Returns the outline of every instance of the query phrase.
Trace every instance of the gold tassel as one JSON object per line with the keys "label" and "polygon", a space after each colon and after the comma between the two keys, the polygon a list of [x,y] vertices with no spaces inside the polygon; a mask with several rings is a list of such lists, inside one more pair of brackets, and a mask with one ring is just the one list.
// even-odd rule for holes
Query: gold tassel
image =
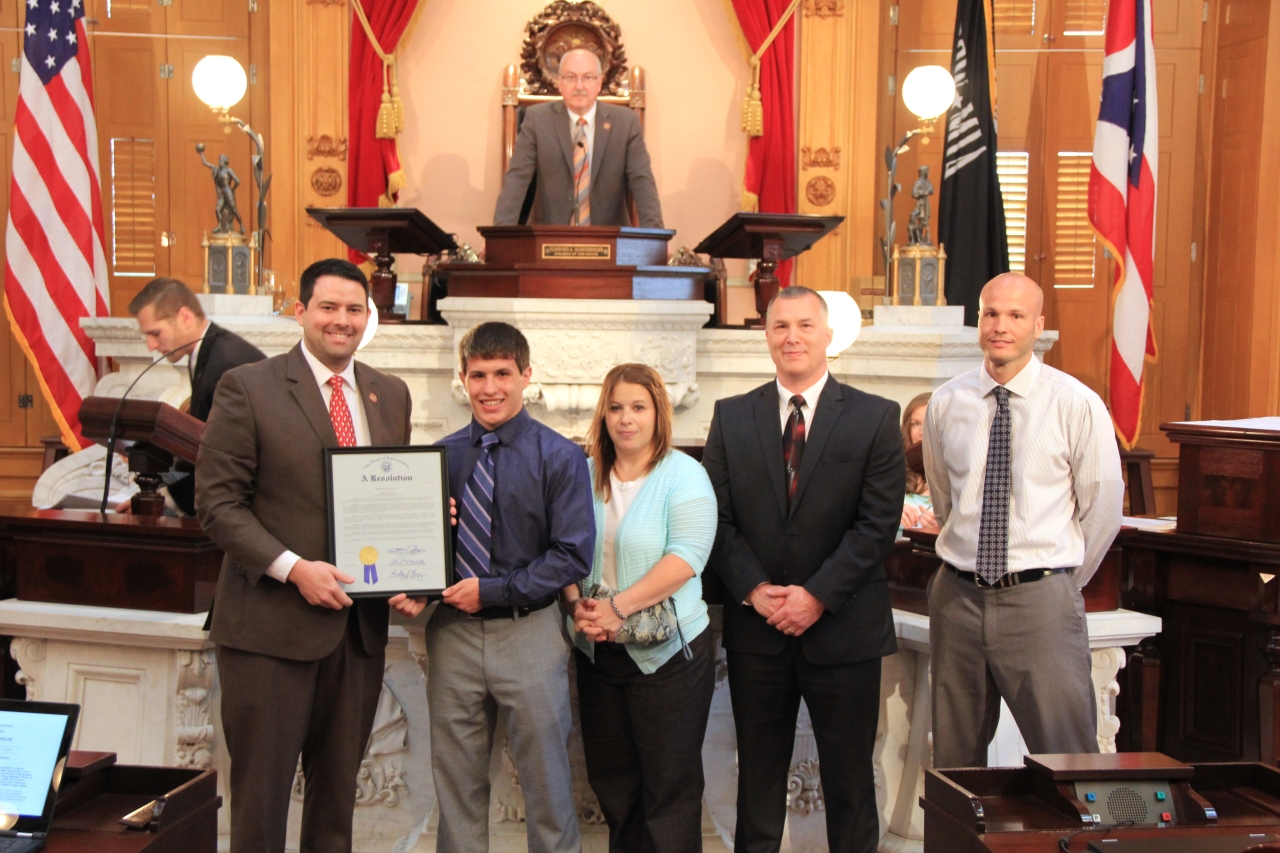
{"label": "gold tassel", "polygon": [[744,189],[741,201],[741,208],[742,212],[759,212],[759,198],[757,194]]}
{"label": "gold tassel", "polygon": [[763,111],[761,93],[759,84],[760,62],[757,57],[752,57],[750,61],[752,69],[752,83],[748,94],[744,99],[742,113],[742,131],[750,137],[761,137],[763,133]]}
{"label": "gold tassel", "polygon": [[395,130],[396,134],[403,132],[405,127],[404,112],[404,106],[399,92],[395,60],[393,56],[389,65],[390,89],[392,105],[394,110],[395,118]]}
{"label": "gold tassel", "polygon": [[376,119],[375,132],[375,137],[379,139],[394,139],[396,135],[396,122],[395,107],[390,94],[387,72],[387,65],[384,63],[383,84],[383,90],[381,100]]}

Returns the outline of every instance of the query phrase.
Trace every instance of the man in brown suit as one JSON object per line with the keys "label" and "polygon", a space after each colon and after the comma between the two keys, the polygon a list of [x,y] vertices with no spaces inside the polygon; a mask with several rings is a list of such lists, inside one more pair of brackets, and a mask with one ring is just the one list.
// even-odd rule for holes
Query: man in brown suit
{"label": "man in brown suit", "polygon": [[302,275],[295,317],[303,328],[303,341],[285,354],[228,371],[218,385],[197,462],[198,514],[205,531],[226,553],[218,583],[210,637],[216,648],[222,694],[221,713],[230,760],[231,853],[278,853],[284,850],[291,789],[300,753],[306,786],[300,844],[303,853],[350,851],[357,776],[381,689],[388,624],[388,602],[364,599],[354,604],[340,585],[355,580],[331,565],[323,452],[326,447],[408,444],[411,399],[404,381],[352,360],[367,323],[367,278],[346,260],[330,259],[312,264]]}

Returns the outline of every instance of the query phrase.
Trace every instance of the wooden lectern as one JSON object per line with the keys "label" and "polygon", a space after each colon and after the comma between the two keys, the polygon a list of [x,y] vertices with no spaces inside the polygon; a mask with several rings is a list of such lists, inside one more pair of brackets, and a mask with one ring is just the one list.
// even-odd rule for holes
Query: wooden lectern
{"label": "wooden lectern", "polygon": [[755,295],[758,317],[747,321],[749,326],[763,327],[766,309],[780,287],[775,271],[779,263],[802,253],[844,221],[843,216],[822,216],[798,214],[742,213],[734,215],[700,243],[693,251],[707,254],[714,258],[742,258],[759,260],[755,276]]}
{"label": "wooden lectern", "polygon": [[124,400],[108,397],[88,397],[83,401],[80,412],[82,431],[85,436],[105,445],[109,441],[113,420],[117,423],[115,434],[116,441],[133,441],[127,452],[129,470],[134,473],[140,492],[131,499],[131,510],[136,515],[159,516],[163,514],[164,498],[158,492],[163,474],[172,468],[175,457],[194,464],[205,425],[202,421],[167,404],[150,400]]}
{"label": "wooden lectern", "polygon": [[403,323],[407,317],[394,311],[397,277],[392,268],[394,262],[393,253],[430,255],[459,249],[454,239],[418,210],[394,208],[306,208],[309,214],[350,248],[372,256],[376,269],[370,279],[371,297],[378,311],[380,323]]}
{"label": "wooden lectern", "polygon": [[196,519],[163,517],[163,497],[157,493],[161,474],[171,468],[175,457],[194,463],[205,423],[158,401],[89,397],[83,402],[80,415],[84,435],[106,443],[118,407],[117,439],[136,442],[128,449],[129,465],[143,491],[132,499],[132,515],[69,510],[31,510],[26,514],[0,518],[0,529],[8,540],[4,555],[5,572],[14,576],[16,596],[24,600],[177,612],[196,613],[209,609],[224,553],[205,534]]}
{"label": "wooden lectern", "polygon": [[675,232],[663,229],[603,226],[526,225],[482,227],[477,230],[485,238],[485,263],[442,263],[437,269],[449,275],[448,295],[520,298],[563,298],[704,300],[711,268],[668,265],[668,243]]}

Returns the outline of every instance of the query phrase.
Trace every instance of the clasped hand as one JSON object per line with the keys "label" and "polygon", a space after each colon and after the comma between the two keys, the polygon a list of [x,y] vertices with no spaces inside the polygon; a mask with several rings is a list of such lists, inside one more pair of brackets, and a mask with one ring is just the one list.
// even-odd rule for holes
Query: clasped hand
{"label": "clasped hand", "polygon": [[752,591],[749,601],[753,608],[766,619],[768,624],[788,635],[800,636],[821,616],[825,609],[824,605],[803,587],[795,585],[781,586],[770,584],[762,584]]}
{"label": "clasped hand", "polygon": [[624,622],[605,601],[582,597],[574,602],[573,616],[575,629],[593,642],[610,642],[615,639]]}

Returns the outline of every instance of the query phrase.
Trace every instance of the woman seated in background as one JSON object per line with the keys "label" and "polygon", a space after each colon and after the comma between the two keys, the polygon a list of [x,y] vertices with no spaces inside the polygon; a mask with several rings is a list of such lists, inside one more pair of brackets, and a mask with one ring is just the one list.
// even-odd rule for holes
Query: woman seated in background
{"label": "woman seated in background", "polygon": [[702,799],[704,783],[701,754],[714,684],[714,660],[708,614],[699,577],[712,550],[717,524],[717,500],[705,471],[695,460],[672,447],[672,406],[659,373],[644,364],[623,364],[612,369],[605,378],[588,438],[597,534],[592,572],[582,583],[564,588],[561,599],[572,611],[580,718],[588,777],[610,829],[609,851],[700,851],[702,846]]}
{"label": "woman seated in background", "polygon": [[[904,528],[933,527],[938,525],[932,510],[932,505],[928,485],[922,473],[915,471],[908,467],[906,474],[906,492],[900,524]],[[926,392],[914,397],[903,410],[901,429],[904,449],[909,448],[921,441],[926,409],[932,393]]]}

